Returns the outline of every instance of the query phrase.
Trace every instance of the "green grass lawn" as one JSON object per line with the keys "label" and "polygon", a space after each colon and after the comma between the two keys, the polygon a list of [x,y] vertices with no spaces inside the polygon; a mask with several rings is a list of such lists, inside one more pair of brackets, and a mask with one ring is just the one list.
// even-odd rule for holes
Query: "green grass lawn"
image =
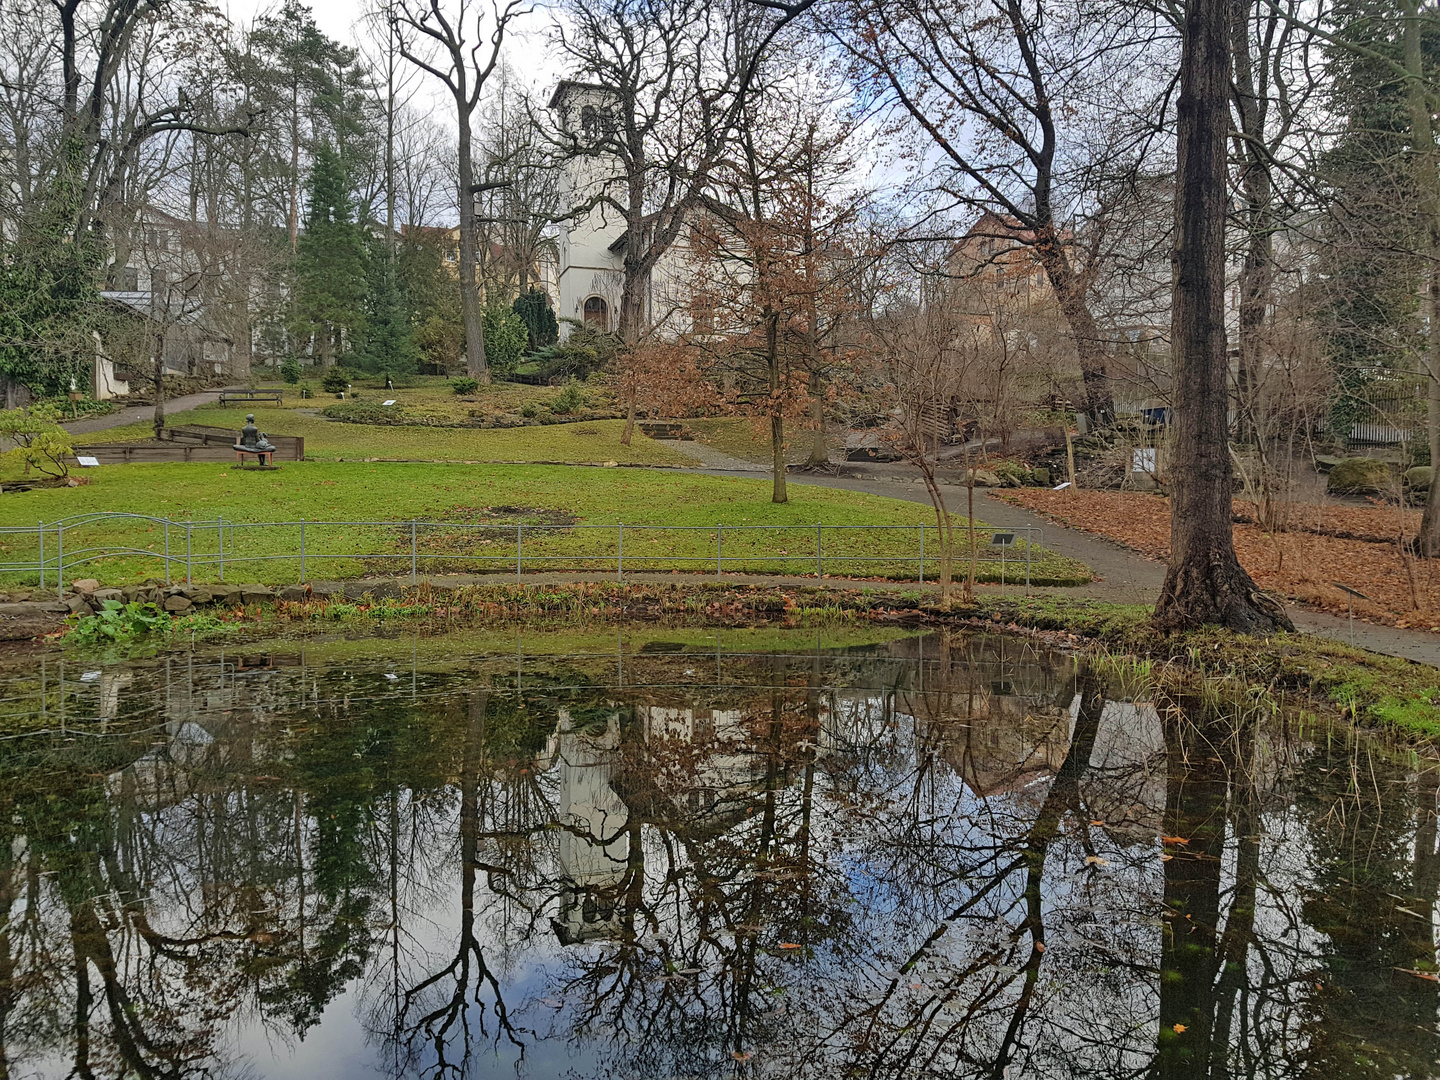
{"label": "green grass lawn", "polygon": [[[533,405],[543,415],[549,412],[548,405],[564,392],[560,386],[538,386],[498,381],[464,395],[455,392],[449,378],[414,376],[400,379],[397,388],[386,390],[382,379],[367,377],[356,382],[348,399],[364,405],[374,405],[386,400],[395,400],[397,410],[436,421],[461,422],[477,417],[519,416],[526,405]],[[322,409],[340,403],[334,395],[318,390],[318,379],[309,379],[313,397],[302,399],[298,387],[272,381],[257,383],[256,389],[280,389],[286,394],[281,409]],[[583,408],[614,410],[616,403],[612,391],[603,379],[597,378],[577,384],[583,396]]]}
{"label": "green grass lawn", "polygon": [[[526,570],[607,570],[616,566],[622,535],[627,570],[714,570],[718,547],[727,571],[814,573],[817,523],[888,528],[822,533],[826,573],[909,578],[918,572],[919,527],[926,523],[927,578],[938,573],[933,515],[924,505],[855,492],[795,485],[789,504],[773,505],[767,480],[711,477],[686,473],[558,466],[308,462],[284,464],[278,472],[241,471],[222,464],[115,465],[88,472],[85,486],[6,493],[0,504],[0,526],[27,526],[93,512],[140,513],[192,523],[187,535],[194,580],[220,579],[222,520],[226,579],[281,583],[299,579],[300,521],[305,520],[306,579],[342,578],[374,573],[409,574],[412,546],[410,520],[459,523],[462,527],[416,526],[414,548],[420,572],[515,572],[516,531],[522,532],[522,563]],[[67,556],[68,578],[94,575],[110,585],[164,575],[159,555],[166,550],[166,528],[159,523],[106,521],[68,528],[64,543]],[[1032,581],[1070,584],[1090,578],[1083,565],[1037,549],[1033,554]],[[0,559],[34,560],[38,537],[29,533],[0,536]],[[171,525],[167,539],[173,559],[185,556],[187,528]],[[46,539],[51,581],[58,539],[52,530]],[[1013,581],[1024,554],[1012,552],[1008,580]],[[996,581],[999,566],[986,562],[981,578]],[[10,584],[33,583],[35,574],[11,575]],[[245,528],[259,522],[288,522],[282,528]],[[644,528],[660,525],[690,527],[682,533]],[[184,578],[185,565],[171,562],[172,578]]]}
{"label": "green grass lawn", "polygon": [[[609,420],[496,429],[482,429],[358,424],[333,421],[285,407],[256,408],[207,406],[167,417],[168,426],[199,424],[241,430],[248,412],[255,412],[257,427],[270,434],[304,437],[306,458],[315,461],[362,461],[373,458],[406,461],[491,461],[605,463],[661,465],[693,465],[695,461],[636,431],[630,446],[620,444],[624,421]],[[152,437],[152,425],[141,423],[76,437],[77,444],[135,441]]]}

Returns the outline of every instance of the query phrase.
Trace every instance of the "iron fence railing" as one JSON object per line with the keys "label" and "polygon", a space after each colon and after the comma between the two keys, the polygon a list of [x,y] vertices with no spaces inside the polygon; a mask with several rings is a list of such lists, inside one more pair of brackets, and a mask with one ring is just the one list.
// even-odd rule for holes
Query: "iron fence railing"
{"label": "iron fence railing", "polygon": [[[884,573],[925,581],[939,570],[936,525],[739,525],[720,523],[710,526],[465,523],[421,520],[234,522],[223,518],[179,521],[143,514],[93,513],[27,526],[0,527],[0,575],[15,575],[56,589],[57,595],[87,567],[106,562],[133,576],[158,568],[165,582],[234,579],[243,568],[291,562],[300,582],[310,581],[323,566],[339,577],[353,576],[357,564],[398,566],[417,582],[421,576],[460,569],[512,575],[548,571],[613,571],[620,580],[628,572],[681,570],[768,573]],[[1035,558],[1044,556],[1040,529],[977,527],[978,558],[998,570],[1000,583],[1030,584]],[[957,573],[970,555],[964,525],[955,527]]]}

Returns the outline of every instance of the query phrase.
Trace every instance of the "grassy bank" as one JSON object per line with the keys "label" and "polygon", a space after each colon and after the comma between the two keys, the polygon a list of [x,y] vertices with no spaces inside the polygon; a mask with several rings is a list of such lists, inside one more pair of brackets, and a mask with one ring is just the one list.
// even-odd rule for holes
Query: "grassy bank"
{"label": "grassy bank", "polygon": [[1248,690],[1278,693],[1299,691],[1336,708],[1360,724],[1380,727],[1405,736],[1431,741],[1440,739],[1440,669],[1305,634],[1283,634],[1260,638],[1214,628],[1166,636],[1157,634],[1150,625],[1151,608],[1147,605],[1120,605],[1086,601],[1024,599],[984,603],[975,614],[1027,627],[1072,634],[1113,654],[1135,656],[1170,665],[1179,673],[1228,679]]}
{"label": "grassy bank", "polygon": [[932,595],[891,586],[853,589],[706,584],[590,585],[493,585],[441,592],[423,586],[391,599],[283,604],[225,615],[229,632],[283,633],[286,626],[380,621],[428,623],[431,630],[475,627],[477,650],[533,632],[570,635],[574,649],[610,649],[615,632],[598,629],[608,624],[663,626],[653,640],[713,640],[716,634],[742,635],[759,649],[771,627],[816,626],[831,645],[870,640],[874,635],[932,630],[1027,632],[1056,647],[1077,649],[1116,669],[1139,668],[1149,684],[1181,692],[1205,687],[1265,704],[1314,709],[1431,745],[1440,739],[1440,669],[1300,634],[1257,638],[1213,629],[1162,637],[1150,629],[1148,607],[1034,598],[987,598],[971,608],[937,609]]}
{"label": "grassy bank", "polygon": [[[94,470],[85,486],[6,493],[0,504],[0,524],[25,527],[92,512],[130,512],[201,523],[188,531],[147,521],[95,523],[67,532],[67,578],[95,576],[107,584],[124,584],[165,573],[158,555],[170,551],[172,580],[183,579],[187,549],[193,581],[300,581],[302,518],[307,581],[411,572],[411,519],[459,523],[462,528],[415,527],[414,548],[418,573],[514,573],[517,532],[522,534],[524,567],[534,570],[606,570],[617,567],[622,540],[627,570],[713,571],[719,554],[730,572],[809,574],[815,572],[816,526],[866,526],[864,531],[826,532],[821,540],[827,574],[908,578],[918,572],[919,526],[928,525],[927,577],[936,575],[933,516],[924,505],[861,493],[796,485],[787,504],[770,503],[768,481],[680,473],[556,466],[490,466],[302,462],[272,473],[239,471],[220,464],[127,465]],[[1072,583],[1089,580],[1088,570],[1075,561],[1036,549],[1030,570],[1036,583]],[[36,537],[3,538],[8,560],[35,558]],[[1011,553],[1009,580],[1014,580],[1024,555]],[[255,522],[288,522],[281,528],[244,528]],[[1000,568],[986,562],[984,579],[996,579]],[[56,542],[52,534],[46,556],[53,562]],[[686,531],[660,531],[646,526],[680,527]],[[32,584],[11,574],[9,584]]]}

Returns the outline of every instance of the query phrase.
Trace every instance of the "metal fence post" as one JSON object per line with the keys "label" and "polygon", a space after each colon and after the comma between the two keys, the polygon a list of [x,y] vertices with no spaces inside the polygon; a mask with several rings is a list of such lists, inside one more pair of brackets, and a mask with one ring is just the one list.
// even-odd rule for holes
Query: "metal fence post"
{"label": "metal fence post", "polygon": [[523,530],[523,523],[517,523],[517,530],[516,569],[517,581],[521,579],[522,575]]}
{"label": "metal fence post", "polygon": [[169,585],[171,581],[170,548],[170,522],[167,518],[164,525],[164,546],[165,584]]}
{"label": "metal fence post", "polygon": [[617,580],[623,581],[623,522],[619,522],[617,528],[618,543],[617,558]]}
{"label": "metal fence post", "polygon": [[63,521],[57,524],[57,597],[63,599],[63,582],[64,578],[63,571],[63,561],[64,557],[63,540],[64,525]]}
{"label": "metal fence post", "polygon": [[306,549],[305,545],[306,539],[305,519],[301,518],[300,523],[300,583],[303,584],[306,579]]}
{"label": "metal fence post", "polygon": [[44,523],[42,519],[38,524],[39,564],[39,587],[43,589],[45,581],[44,529]]}
{"label": "metal fence post", "polygon": [[186,580],[187,584],[193,583],[192,542],[192,523],[186,522]]}
{"label": "metal fence post", "polygon": [[723,552],[723,524],[717,524],[717,560],[716,567],[717,577],[722,574]]}
{"label": "metal fence post", "polygon": [[225,541],[224,526],[224,518],[217,518],[218,556],[219,580],[224,582],[224,545]]}
{"label": "metal fence post", "polygon": [[413,518],[410,523],[411,541],[412,585],[416,584],[418,580],[417,573],[417,541],[416,522]]}
{"label": "metal fence post", "polygon": [[1026,547],[1026,579],[1025,584],[1028,589],[1031,584],[1031,556],[1033,545],[1033,531],[1027,528]]}
{"label": "metal fence post", "polygon": [[823,578],[822,539],[822,525],[817,523],[816,528],[817,550],[816,554],[817,562],[817,579]]}
{"label": "metal fence post", "polygon": [[924,550],[925,530],[924,523],[918,528],[920,529],[919,558],[919,584],[924,585],[924,570],[925,554]]}

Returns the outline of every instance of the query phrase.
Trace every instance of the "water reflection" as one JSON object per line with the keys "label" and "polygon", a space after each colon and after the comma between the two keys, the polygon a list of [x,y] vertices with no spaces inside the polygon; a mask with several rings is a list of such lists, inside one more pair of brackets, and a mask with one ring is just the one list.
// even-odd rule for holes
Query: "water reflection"
{"label": "water reflection", "polygon": [[1437,773],[1429,763],[1330,734],[1308,739],[1257,704],[1132,697],[1071,660],[1000,638],[936,637],[832,649],[808,634],[762,648],[654,634],[549,656],[539,644],[475,654],[455,642],[324,643],[235,657],[202,652],[90,671],[12,671],[4,695],[9,716],[29,715],[46,733],[0,742],[0,1064],[3,1076],[999,1077],[1435,1076],[1436,1066]]}

